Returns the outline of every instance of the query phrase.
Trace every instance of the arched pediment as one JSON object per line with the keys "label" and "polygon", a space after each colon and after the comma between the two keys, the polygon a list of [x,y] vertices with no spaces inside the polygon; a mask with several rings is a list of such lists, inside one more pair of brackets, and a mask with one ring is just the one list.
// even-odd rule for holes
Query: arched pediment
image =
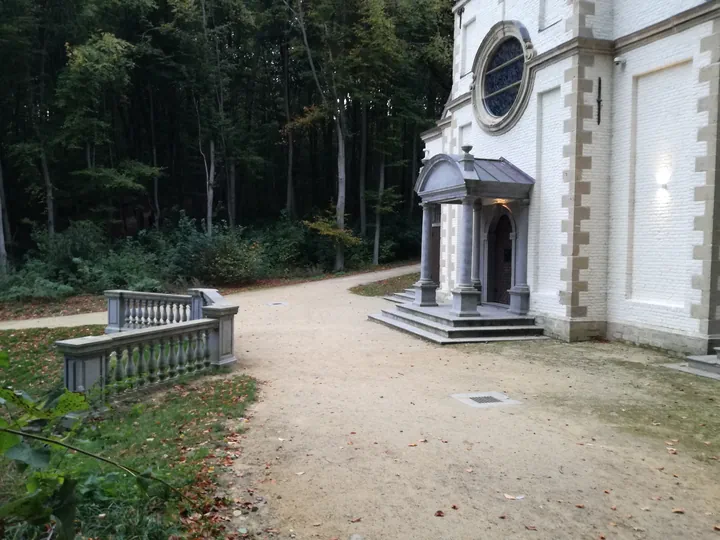
{"label": "arched pediment", "polygon": [[531,177],[504,159],[479,159],[470,154],[461,155],[439,154],[426,161],[420,172],[415,188],[418,195],[424,202],[457,202],[466,197],[496,197],[516,199],[528,197],[535,180]]}

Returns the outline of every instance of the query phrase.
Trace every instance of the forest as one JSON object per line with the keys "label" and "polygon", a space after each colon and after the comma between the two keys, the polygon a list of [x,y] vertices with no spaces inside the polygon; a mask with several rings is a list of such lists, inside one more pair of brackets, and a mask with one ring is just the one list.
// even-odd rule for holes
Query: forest
{"label": "forest", "polygon": [[419,211],[413,189],[423,154],[419,134],[440,117],[451,87],[453,19],[449,0],[3,0],[0,4],[0,53],[3,60],[0,92],[0,300],[55,297],[116,287],[157,290],[192,282],[237,283],[261,276],[344,269],[414,257],[419,247]]}

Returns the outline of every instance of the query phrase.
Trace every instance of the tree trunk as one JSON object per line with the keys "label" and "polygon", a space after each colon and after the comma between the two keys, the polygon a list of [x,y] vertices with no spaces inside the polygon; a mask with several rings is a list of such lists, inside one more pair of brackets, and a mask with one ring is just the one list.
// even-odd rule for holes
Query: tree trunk
{"label": "tree trunk", "polygon": [[207,200],[206,215],[206,233],[208,237],[212,236],[213,223],[212,222],[213,204],[214,190],[215,168],[215,144],[214,139],[210,139],[210,159],[209,170],[207,174],[206,189]]}
{"label": "tree trunk", "polygon": [[365,238],[367,231],[366,200],[366,172],[367,150],[367,105],[363,102],[361,105],[361,151],[360,162],[359,185],[360,217],[360,229],[361,237]]}
{"label": "tree trunk", "polygon": [[5,209],[6,207],[3,186],[3,175],[2,164],[0,161],[0,275],[4,275],[8,269],[6,244],[5,227],[6,218]]}
{"label": "tree trunk", "polygon": [[[149,87],[150,115],[150,124],[152,153],[152,161],[153,167],[157,167],[157,153],[155,127],[154,103],[152,87]],[[155,228],[159,230],[161,222],[161,218],[159,198],[159,177],[155,176],[153,179],[153,198],[155,218]]]}
{"label": "tree trunk", "polygon": [[373,264],[378,266],[379,262],[380,238],[382,207],[382,202],[385,180],[385,156],[383,152],[380,160],[379,171],[379,185],[378,190],[376,211],[374,243],[373,254]]}
{"label": "tree trunk", "polygon": [[2,220],[0,220],[0,226],[4,228],[5,245],[10,245],[12,238],[11,230],[6,198],[5,196],[3,171],[1,161],[0,164],[0,211],[2,214]]}
{"label": "tree trunk", "polygon": [[227,189],[228,193],[227,195],[228,207],[228,222],[231,227],[235,227],[236,213],[236,164],[234,159],[230,159],[228,181]]}
{"label": "tree trunk", "polygon": [[55,224],[54,201],[54,189],[51,180],[47,162],[46,154],[44,148],[42,148],[40,156],[42,171],[45,185],[46,195],[46,201],[48,225],[48,231],[51,236],[55,234]]}
{"label": "tree trunk", "polygon": [[289,90],[289,56],[288,45],[287,42],[283,44],[281,51],[283,58],[284,88],[284,104],[286,120],[286,128],[288,149],[287,168],[286,201],[285,208],[288,216],[291,220],[295,215],[294,200],[293,169],[293,133],[289,126],[291,122]]}
{"label": "tree trunk", "polygon": [[[345,151],[345,139],[343,127],[340,118],[341,111],[337,111],[335,120],[338,149],[337,161],[338,177],[338,186],[336,210],[336,221],[338,229],[345,229],[345,208],[346,174]],[[338,242],[336,246],[336,257],[334,271],[342,271],[344,268],[344,245]]]}
{"label": "tree trunk", "polygon": [[412,132],[412,150],[411,173],[411,179],[408,197],[409,204],[408,207],[408,218],[412,217],[414,206],[414,192],[418,174],[418,154],[417,131],[417,125],[414,125]]}

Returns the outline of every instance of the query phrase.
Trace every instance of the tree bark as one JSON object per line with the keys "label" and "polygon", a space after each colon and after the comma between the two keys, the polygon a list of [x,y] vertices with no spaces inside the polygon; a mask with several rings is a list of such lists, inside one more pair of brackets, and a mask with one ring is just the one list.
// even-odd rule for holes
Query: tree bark
{"label": "tree bark", "polygon": [[7,207],[7,203],[5,195],[4,184],[4,179],[1,160],[0,163],[0,211],[2,214],[2,220],[0,220],[0,226],[4,228],[5,246],[10,245],[12,238],[9,215]]}
{"label": "tree bark", "polygon": [[361,105],[361,151],[360,162],[359,185],[360,219],[360,231],[363,238],[367,235],[366,197],[366,172],[367,150],[367,106],[364,101]]}
{"label": "tree bark", "polygon": [[382,205],[382,199],[384,190],[385,178],[385,156],[383,152],[381,156],[379,168],[379,183],[377,199],[375,226],[375,231],[373,253],[373,265],[379,265],[380,236],[381,225]]}
{"label": "tree bark", "polygon": [[227,196],[228,202],[228,222],[231,227],[235,227],[236,215],[236,164],[234,159],[230,159],[228,180],[228,184],[227,188],[228,192]]}
{"label": "tree bark", "polygon": [[[338,175],[338,192],[336,210],[336,221],[338,229],[343,230],[345,227],[345,205],[346,183],[345,143],[345,139],[343,127],[340,118],[340,110],[336,114],[336,129],[338,149],[337,163]],[[344,268],[344,245],[340,243],[336,243],[336,257],[334,271],[342,271]]]}
{"label": "tree bark", "polygon": [[215,168],[216,168],[215,161],[215,143],[214,139],[210,139],[210,159],[209,170],[207,175],[206,190],[207,199],[206,216],[206,225],[207,229],[206,232],[208,237],[212,236],[213,223],[212,220],[213,206],[214,190]]}
{"label": "tree bark", "polygon": [[286,129],[288,150],[287,155],[287,169],[286,202],[285,207],[287,215],[290,219],[294,218],[295,213],[294,202],[293,167],[293,150],[294,150],[292,129],[289,127],[291,122],[289,88],[289,54],[287,41],[282,46],[281,52],[283,59],[284,87],[284,104],[286,120]]}
{"label": "tree bark", "polygon": [[[155,126],[154,101],[152,87],[148,87],[150,107],[150,124],[152,153],[152,161],[153,167],[157,167],[157,152]],[[153,198],[155,218],[155,228],[159,230],[161,222],[161,218],[159,198],[159,177],[155,176],[153,179]]]}
{"label": "tree bark", "polygon": [[3,173],[2,164],[0,161],[0,275],[7,273],[8,265],[5,230],[6,217],[5,208],[6,208],[4,191],[3,186]]}
{"label": "tree bark", "polygon": [[54,190],[50,176],[45,150],[43,147],[41,150],[40,158],[46,193],[46,201],[48,225],[48,232],[51,236],[55,234],[55,224],[54,201]]}

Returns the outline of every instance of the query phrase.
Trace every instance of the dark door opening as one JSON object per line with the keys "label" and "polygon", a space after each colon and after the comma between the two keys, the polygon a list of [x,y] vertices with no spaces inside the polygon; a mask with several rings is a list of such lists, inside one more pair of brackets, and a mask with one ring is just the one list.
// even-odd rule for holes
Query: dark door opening
{"label": "dark door opening", "polygon": [[512,242],[510,236],[512,229],[509,217],[503,214],[499,219],[489,237],[488,248],[488,301],[497,303],[506,304],[510,303],[509,291],[512,285]]}

